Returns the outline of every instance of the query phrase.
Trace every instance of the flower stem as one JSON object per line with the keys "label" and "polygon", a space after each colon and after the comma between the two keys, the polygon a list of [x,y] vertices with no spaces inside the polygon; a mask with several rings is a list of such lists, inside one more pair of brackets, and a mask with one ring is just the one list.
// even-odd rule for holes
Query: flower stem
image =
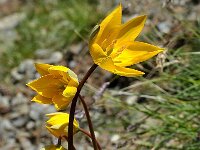
{"label": "flower stem", "polygon": [[[68,140],[67,136],[63,136],[66,140],[67,142]],[[72,147],[73,149],[71,150],[76,150],[76,149],[73,144]]]}
{"label": "flower stem", "polygon": [[[81,128],[79,128],[79,130],[90,138],[92,138],[90,133],[89,133],[85,130]],[[98,150],[102,150],[98,141],[96,140],[97,145],[98,149]]]}
{"label": "flower stem", "polygon": [[[84,108],[87,120],[90,132],[93,145],[96,145],[97,144],[97,140],[96,140],[94,131],[92,122],[90,116],[87,106],[87,104],[86,104],[84,99],[79,93],[79,97],[81,101]],[[98,147],[99,150],[101,150],[100,144]]]}
{"label": "flower stem", "polygon": [[[68,131],[68,150],[73,150],[73,125],[75,110],[78,97],[81,90],[84,84],[92,73],[97,67],[99,65],[93,64],[91,68],[88,71],[82,80],[77,88],[77,91],[72,101],[71,107],[70,110],[69,122]],[[92,145],[94,146],[94,150],[97,150],[97,148],[96,144]]]}

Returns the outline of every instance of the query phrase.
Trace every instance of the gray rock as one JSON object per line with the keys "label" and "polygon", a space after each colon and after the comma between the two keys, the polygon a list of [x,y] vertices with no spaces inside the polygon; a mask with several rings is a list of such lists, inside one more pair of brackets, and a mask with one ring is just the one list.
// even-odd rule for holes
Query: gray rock
{"label": "gray rock", "polygon": [[22,74],[28,72],[34,73],[33,72],[35,71],[34,66],[34,61],[31,59],[27,59],[22,62],[20,64],[18,68],[18,72]]}
{"label": "gray rock", "polygon": [[35,54],[36,58],[41,59],[45,59],[49,58],[52,52],[52,50],[48,49],[39,49],[35,51]]}
{"label": "gray rock", "polygon": [[18,145],[15,138],[9,138],[8,140],[7,138],[6,144],[0,148],[0,150],[20,150],[20,148],[19,143]]}
{"label": "gray rock", "polygon": [[28,138],[22,136],[18,136],[20,137],[18,138],[21,145],[22,149],[27,150],[34,150],[35,149],[31,142],[28,140]]}
{"label": "gray rock", "polygon": [[72,60],[72,61],[69,62],[69,68],[75,68],[77,64],[77,62]]}
{"label": "gray rock", "polygon": [[10,108],[9,99],[11,99],[7,96],[0,96],[0,113],[5,113],[9,112]]}
{"label": "gray rock", "polygon": [[74,54],[76,55],[80,53],[83,48],[83,43],[77,43],[79,44],[74,44],[70,46],[69,50]]}
{"label": "gray rock", "polygon": [[21,93],[17,93],[17,95],[16,96],[12,98],[11,103],[12,106],[14,106],[27,103],[28,101],[28,99]]}
{"label": "gray rock", "polygon": [[33,129],[35,127],[35,123],[32,121],[30,121],[26,124],[26,128],[29,130]]}
{"label": "gray rock", "polygon": [[50,113],[55,112],[55,110],[54,106],[50,105],[43,105],[36,103],[32,103],[31,105],[31,109],[29,115],[31,119],[35,120],[35,121],[40,120],[45,117],[44,116],[44,115]]}
{"label": "gray rock", "polygon": [[16,13],[5,17],[1,19],[0,20],[0,30],[7,30],[15,28],[25,17],[25,14],[20,13]]}
{"label": "gray rock", "polygon": [[1,129],[11,131],[15,129],[14,127],[9,120],[5,119],[1,119],[1,126],[0,124],[1,128]]}
{"label": "gray rock", "polygon": [[63,54],[61,52],[57,51],[55,52],[53,52],[50,57],[50,58],[43,61],[46,63],[53,64],[60,63],[58,62],[62,61],[63,57]]}
{"label": "gray rock", "polygon": [[17,68],[15,68],[11,70],[11,76],[14,80],[19,81],[23,79],[24,77],[24,75],[19,73]]}
{"label": "gray rock", "polygon": [[12,108],[13,111],[16,112],[21,115],[27,115],[28,114],[30,110],[29,109],[29,105],[28,107],[27,103],[23,103],[25,104],[21,104],[17,106],[13,107]]}
{"label": "gray rock", "polygon": [[160,32],[161,30],[161,32],[166,34],[170,32],[172,26],[171,23],[170,23],[167,21],[163,22],[162,22],[157,25],[157,26],[159,30]]}
{"label": "gray rock", "polygon": [[24,126],[28,119],[27,116],[21,116],[12,120],[12,124],[16,127],[20,127]]}

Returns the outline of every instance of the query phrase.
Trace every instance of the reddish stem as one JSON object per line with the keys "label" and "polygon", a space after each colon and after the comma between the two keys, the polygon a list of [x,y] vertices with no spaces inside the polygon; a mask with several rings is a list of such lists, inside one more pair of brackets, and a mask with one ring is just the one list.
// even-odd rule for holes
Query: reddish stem
{"label": "reddish stem", "polygon": [[[79,128],[79,130],[90,138],[92,139],[92,137],[90,133],[85,130],[81,128]],[[98,149],[98,150],[102,150],[98,141],[96,140],[97,145]]]}
{"label": "reddish stem", "polygon": [[[88,110],[87,105],[84,100],[84,99],[79,93],[79,97],[81,101],[84,108],[87,120],[90,132],[91,136],[91,138],[94,146],[94,143],[97,144],[97,141],[95,135],[93,126],[90,115]],[[100,144],[98,147],[100,147],[97,149],[101,150]]]}
{"label": "reddish stem", "polygon": [[[68,131],[68,150],[73,150],[73,125],[75,110],[78,97],[82,88],[84,84],[92,73],[97,67],[99,65],[93,64],[91,68],[88,71],[82,80],[77,88],[77,91],[72,101],[72,102],[70,110],[69,122]],[[93,138],[92,142],[93,141],[94,150],[98,150],[97,149],[96,143]]]}

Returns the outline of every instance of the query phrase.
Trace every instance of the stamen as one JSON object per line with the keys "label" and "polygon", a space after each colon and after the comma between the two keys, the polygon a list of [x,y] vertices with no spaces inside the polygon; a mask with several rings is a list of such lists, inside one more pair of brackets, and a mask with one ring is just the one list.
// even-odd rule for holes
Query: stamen
{"label": "stamen", "polygon": [[114,44],[118,41],[117,40],[113,40],[111,44],[106,48],[107,54],[108,57],[113,51]]}
{"label": "stamen", "polygon": [[118,56],[122,53],[125,48],[126,50],[126,46],[123,46],[119,48],[116,52],[116,54],[115,52],[112,56],[112,58],[114,58]]}

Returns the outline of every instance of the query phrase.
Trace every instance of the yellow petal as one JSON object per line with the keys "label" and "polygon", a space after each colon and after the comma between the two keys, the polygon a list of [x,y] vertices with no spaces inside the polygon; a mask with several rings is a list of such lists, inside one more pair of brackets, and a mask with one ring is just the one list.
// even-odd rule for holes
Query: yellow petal
{"label": "yellow petal", "polygon": [[69,84],[67,83],[71,80],[75,81],[74,82],[74,87],[75,85],[78,86],[78,79],[76,74],[68,68],[63,66],[54,66],[52,67],[51,67],[48,69],[49,73],[55,76],[55,77],[59,77],[62,78],[62,79],[65,84]]}
{"label": "yellow petal", "polygon": [[[53,66],[48,69],[49,73],[55,76],[56,77],[60,77],[60,78],[64,76],[66,76],[68,69],[69,71],[69,68],[62,66]],[[70,78],[66,77],[66,82],[70,81],[69,80],[69,79]]]}
{"label": "yellow petal", "polygon": [[94,43],[90,49],[90,53],[93,59],[94,63],[98,65],[98,64],[102,62],[102,60],[106,58],[107,56],[105,52],[103,50],[99,45],[95,43],[95,45]]}
{"label": "yellow petal", "polygon": [[48,69],[54,65],[44,64],[35,63],[35,67],[38,72],[41,76],[49,74]]}
{"label": "yellow petal", "polygon": [[133,77],[145,75],[143,74],[145,73],[134,69],[121,67],[116,66],[115,71],[112,73],[117,74],[121,76],[132,77]]}
{"label": "yellow petal", "polygon": [[[60,112],[53,112],[55,113],[46,114],[47,117],[51,118],[55,116],[60,116],[69,117],[69,114],[68,113]],[[67,120],[68,120],[68,119],[67,118]]]}
{"label": "yellow petal", "polygon": [[[56,112],[54,113],[46,114],[46,116],[50,118],[47,122],[47,123],[52,125],[59,124],[67,124],[68,126],[69,118],[69,114],[68,113],[60,112]],[[74,120],[74,125],[77,129],[79,126],[78,122],[75,118]]]}
{"label": "yellow petal", "polygon": [[52,99],[52,100],[54,104],[56,109],[59,110],[65,109],[70,103],[73,97],[71,97],[67,98],[69,97],[65,97],[60,93],[61,94],[56,94]]}
{"label": "yellow petal", "polygon": [[[69,120],[69,115],[70,114],[61,112],[57,112],[55,113],[47,114],[47,115],[50,119],[46,121],[47,125],[46,128],[48,129],[50,133],[57,137],[62,136],[67,136]],[[79,125],[75,118],[73,123],[74,127],[74,133],[76,133],[78,131],[79,127]]]}
{"label": "yellow petal", "polygon": [[139,63],[139,62],[143,62],[143,61],[147,60],[156,55],[162,51],[163,51],[163,49],[159,47],[149,44],[141,42],[127,42],[128,46],[127,49],[123,50],[122,52],[118,57],[114,58],[114,61],[115,65],[120,66],[128,66]]}
{"label": "yellow petal", "polygon": [[114,65],[114,63],[110,57],[109,57],[103,61],[102,62],[99,66],[104,69],[118,75],[122,76],[131,77],[140,76],[144,74],[143,72],[133,69],[127,68],[122,67]]}
{"label": "yellow petal", "polygon": [[64,147],[55,145],[51,145],[47,146],[43,147],[45,148],[39,149],[42,150],[66,150]]}
{"label": "yellow petal", "polygon": [[120,44],[121,42],[128,41],[134,41],[135,39],[139,34],[142,30],[144,26],[144,24],[146,20],[146,16],[145,15],[143,16],[139,16],[129,21],[122,25],[118,35],[118,39],[116,44]]}
{"label": "yellow petal", "polygon": [[65,97],[74,97],[75,93],[76,95],[77,90],[77,89],[78,88],[74,87],[68,85],[63,92],[62,96],[63,95]]}
{"label": "yellow petal", "polygon": [[43,104],[52,104],[53,103],[51,98],[49,98],[42,96],[38,94],[38,95],[33,98],[32,101]]}
{"label": "yellow petal", "polygon": [[47,122],[47,123],[51,125],[60,124],[68,124],[69,116],[69,114],[68,113],[58,112],[54,112],[56,113],[46,114],[46,116],[50,118]]}
{"label": "yellow petal", "polygon": [[51,134],[58,138],[61,136],[65,136],[68,134],[64,132],[64,129],[55,130],[50,128],[52,127],[47,126],[46,127]]}
{"label": "yellow petal", "polygon": [[70,86],[72,86],[77,87],[79,84],[78,78],[76,74],[71,70],[69,69],[67,72],[68,77],[71,79],[68,84]]}
{"label": "yellow petal", "polygon": [[99,65],[100,67],[108,71],[113,72],[114,72],[116,66],[114,64],[111,58],[109,57],[105,58]]}
{"label": "yellow petal", "polygon": [[100,25],[100,29],[95,39],[95,40],[99,45],[102,41],[103,42],[104,39],[109,36],[110,31],[115,27],[121,25],[122,11],[122,6],[120,5],[112,11],[101,23]]}
{"label": "yellow petal", "polygon": [[38,79],[31,82],[26,85],[28,86],[34,90],[39,94],[43,96],[48,98],[52,98],[58,91],[58,89],[62,83],[52,75],[48,74],[48,75],[43,76]]}

